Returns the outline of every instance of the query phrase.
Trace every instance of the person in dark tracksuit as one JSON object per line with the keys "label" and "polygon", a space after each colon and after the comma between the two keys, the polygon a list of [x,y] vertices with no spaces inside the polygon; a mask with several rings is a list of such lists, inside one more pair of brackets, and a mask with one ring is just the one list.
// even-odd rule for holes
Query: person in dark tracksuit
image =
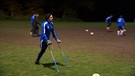
{"label": "person in dark tracksuit", "polygon": [[108,16],[105,20],[105,21],[107,24],[106,30],[109,32],[111,31],[110,28],[110,27],[112,23],[112,21],[111,23],[113,15]]}
{"label": "person in dark tracksuit", "polygon": [[39,53],[35,62],[35,64],[40,64],[40,62],[39,62],[41,57],[42,57],[43,54],[46,50],[48,45],[51,45],[52,43],[50,40],[50,34],[52,33],[53,38],[58,42],[56,43],[61,43],[61,40],[59,40],[54,30],[53,17],[53,15],[49,13],[47,15],[46,13],[45,20],[42,24],[41,27],[40,43],[42,43],[40,45],[41,49]]}
{"label": "person in dark tracksuit", "polygon": [[30,21],[32,25],[32,28],[30,34],[32,33],[33,38],[35,36],[39,36],[39,29],[38,25],[40,25],[40,23],[38,21],[39,14],[38,13],[34,13],[36,14],[33,14]]}

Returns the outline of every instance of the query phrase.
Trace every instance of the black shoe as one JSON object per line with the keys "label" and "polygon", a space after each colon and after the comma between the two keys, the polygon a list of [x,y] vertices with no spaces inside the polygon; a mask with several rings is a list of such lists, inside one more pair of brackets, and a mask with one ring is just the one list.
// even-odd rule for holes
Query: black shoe
{"label": "black shoe", "polygon": [[37,35],[35,34],[33,34],[32,37],[37,37]]}
{"label": "black shoe", "polygon": [[123,37],[124,36],[127,34],[123,33]]}
{"label": "black shoe", "polygon": [[40,64],[39,61],[35,61],[35,64]]}
{"label": "black shoe", "polygon": [[37,33],[37,37],[40,37],[39,33],[38,35]]}

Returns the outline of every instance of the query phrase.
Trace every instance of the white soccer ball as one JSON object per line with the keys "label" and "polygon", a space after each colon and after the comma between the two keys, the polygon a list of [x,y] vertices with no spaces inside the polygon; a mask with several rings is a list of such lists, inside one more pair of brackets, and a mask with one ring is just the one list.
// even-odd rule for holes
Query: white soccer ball
{"label": "white soccer ball", "polygon": [[87,29],[84,31],[88,32],[90,30]]}
{"label": "white soccer ball", "polygon": [[94,32],[90,32],[90,35],[94,35]]}
{"label": "white soccer ball", "polygon": [[91,76],[101,76],[97,73],[95,73]]}
{"label": "white soccer ball", "polygon": [[32,35],[32,32],[30,32],[30,35]]}

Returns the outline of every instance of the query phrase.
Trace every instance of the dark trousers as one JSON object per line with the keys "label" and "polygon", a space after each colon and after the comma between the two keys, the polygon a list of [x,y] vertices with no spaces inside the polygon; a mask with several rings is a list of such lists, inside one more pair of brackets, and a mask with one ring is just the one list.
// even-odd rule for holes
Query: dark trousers
{"label": "dark trousers", "polygon": [[43,41],[40,46],[41,48],[41,49],[36,60],[37,61],[39,61],[42,56],[46,50],[48,45],[47,46],[47,42],[45,41]]}
{"label": "dark trousers", "polygon": [[123,30],[123,27],[122,26],[118,26],[118,30]]}
{"label": "dark trousers", "polygon": [[34,33],[33,32],[34,24],[32,22],[31,26],[32,24],[32,28],[30,32]]}
{"label": "dark trousers", "polygon": [[38,36],[39,32],[38,34],[39,31],[38,24],[34,24],[32,32],[33,37],[36,33]]}
{"label": "dark trousers", "polygon": [[110,27],[112,23],[110,21],[107,26],[108,27]]}

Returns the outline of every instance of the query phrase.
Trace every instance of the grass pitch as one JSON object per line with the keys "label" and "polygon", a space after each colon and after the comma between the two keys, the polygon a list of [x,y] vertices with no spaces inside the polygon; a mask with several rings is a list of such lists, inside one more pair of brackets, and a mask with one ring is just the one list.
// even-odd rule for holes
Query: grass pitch
{"label": "grass pitch", "polygon": [[[134,31],[134,27],[135,29],[134,23],[126,23],[128,24],[127,29],[127,35],[123,37],[118,37],[115,32],[117,28],[115,23],[114,22],[112,28],[114,31],[110,33],[109,33],[105,31],[105,25],[107,24],[100,22],[86,22],[88,23],[82,22],[55,22],[55,24],[56,32],[58,36],[62,41],[62,42],[61,46],[67,58],[70,67],[67,67],[65,63],[62,55],[60,50],[59,50],[57,45],[53,40],[52,37],[51,39],[53,42],[52,49],[54,56],[59,67],[60,73],[56,72],[54,64],[48,49],[41,59],[41,65],[35,65],[34,63],[38,53],[40,49],[39,46],[39,38],[37,37],[34,38],[29,35],[29,30],[30,32],[31,27],[30,23],[26,21],[1,21],[0,24],[0,76],[74,76],[72,75],[79,76],[92,76],[92,74],[97,72],[98,73],[102,76],[135,76],[135,72],[134,74],[135,68],[135,49],[134,47],[135,43],[134,38],[135,36]],[[94,36],[91,36],[87,33],[85,31],[86,28],[90,30],[94,31]],[[103,36],[100,35],[102,32]]]}

